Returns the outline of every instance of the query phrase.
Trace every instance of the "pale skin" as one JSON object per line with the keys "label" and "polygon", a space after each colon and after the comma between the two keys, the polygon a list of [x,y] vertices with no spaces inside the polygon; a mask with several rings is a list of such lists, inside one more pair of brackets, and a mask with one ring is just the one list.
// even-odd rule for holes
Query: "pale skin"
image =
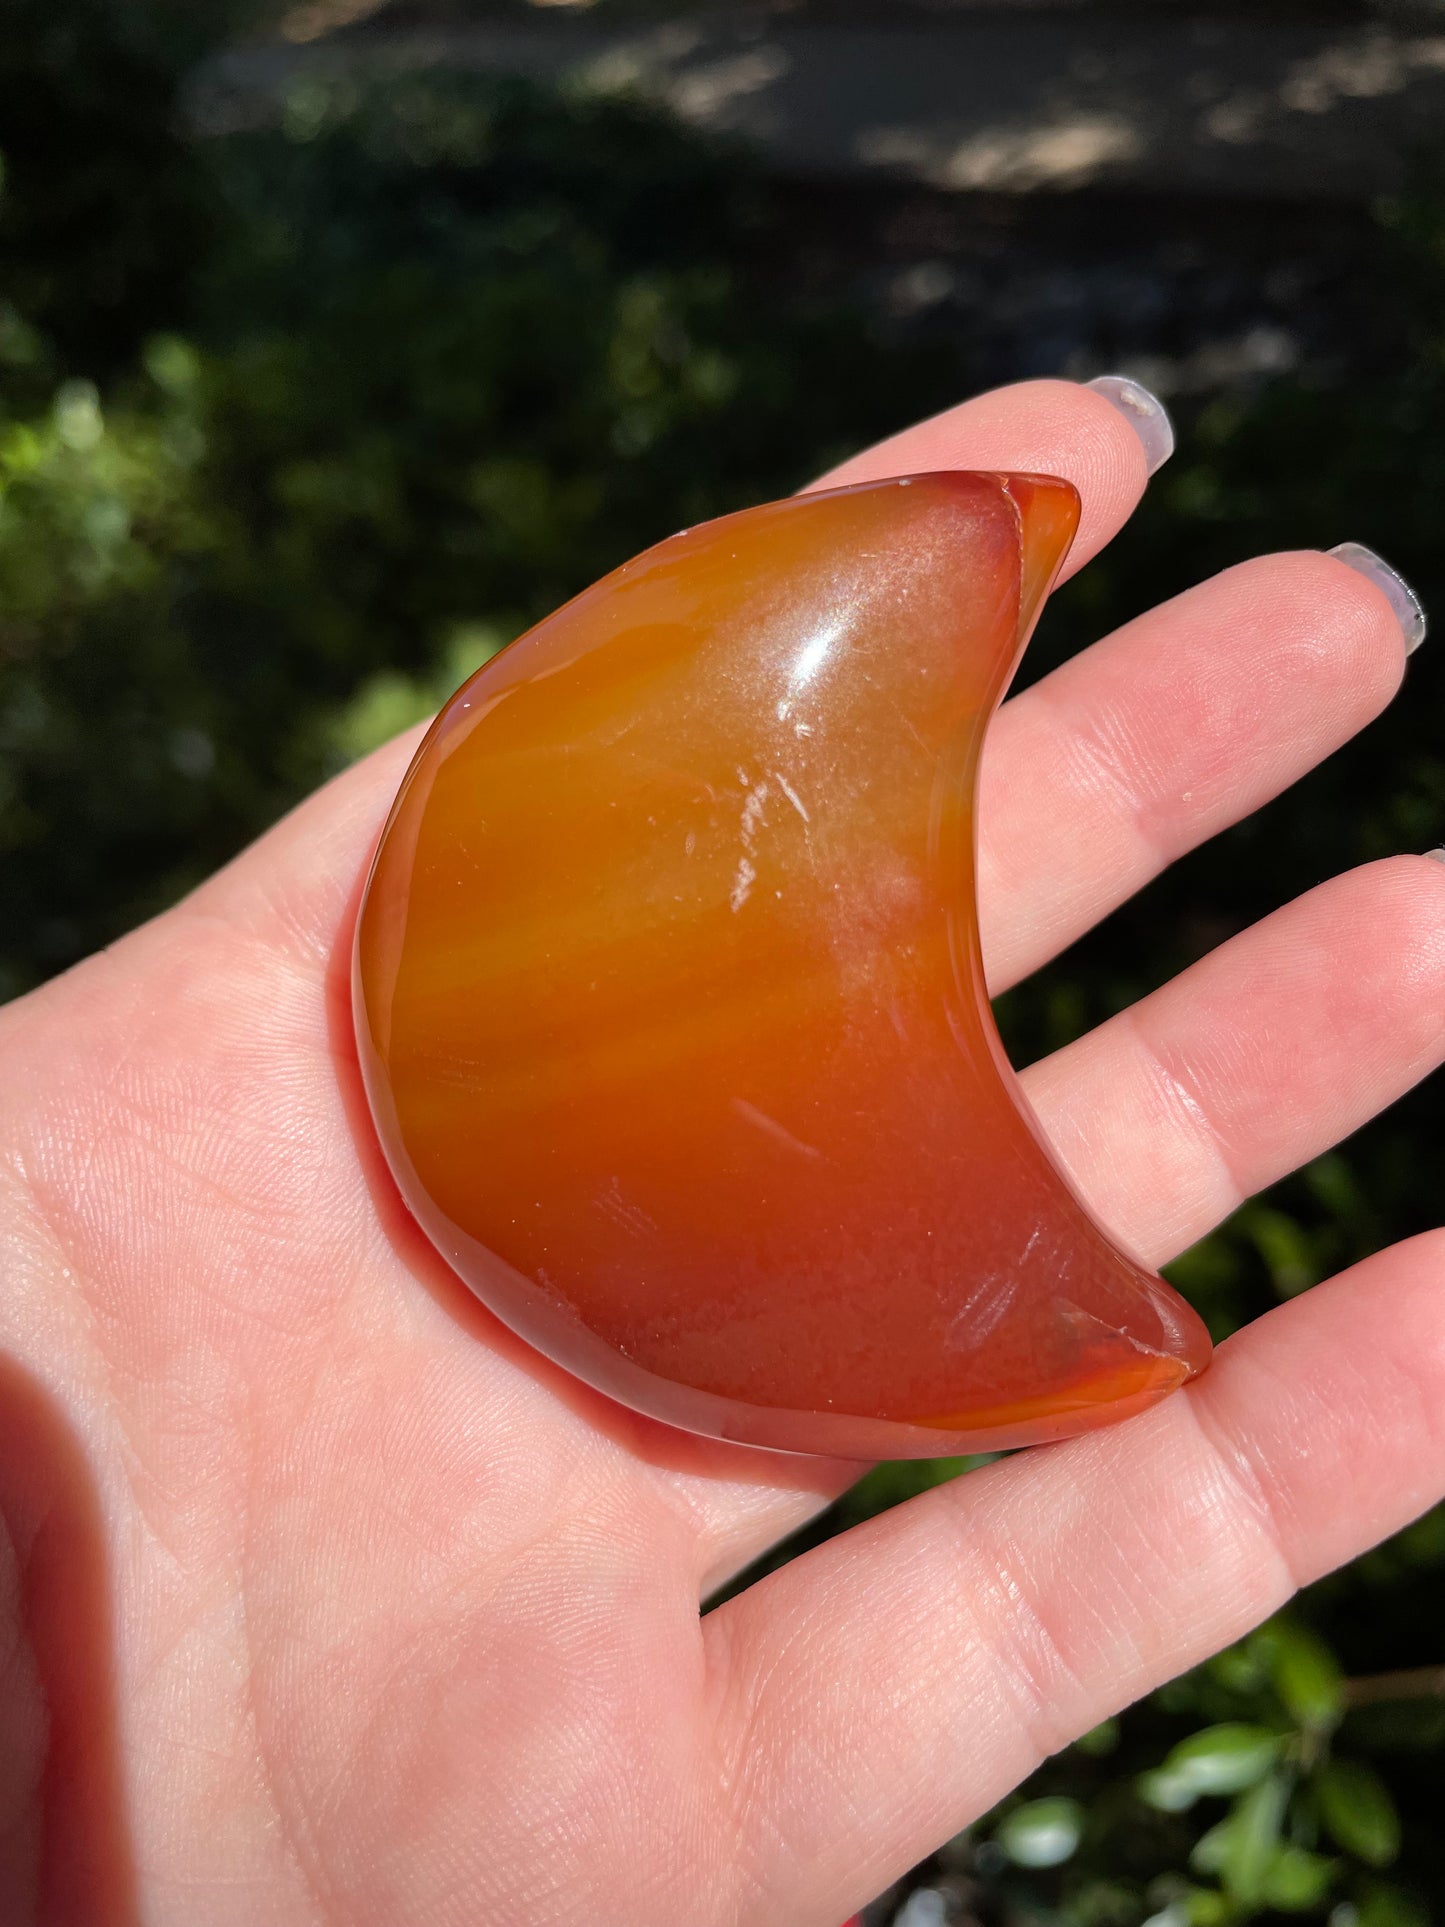
{"label": "pale skin", "polygon": [[[1202,1380],[1129,1423],[1003,1461],[813,1550],[706,1617],[699,1602],[858,1475],[855,1466],[753,1453],[681,1435],[615,1407],[529,1352],[471,1298],[414,1228],[385,1175],[361,1099],[349,1025],[347,959],[362,872],[414,741],[403,739],[339,778],[179,907],[0,1015],[0,1501],[0,1912],[8,1922],[250,1927],[833,1927],[1077,1734],[1256,1625],[1302,1585],[1395,1530],[1445,1493],[1445,1235],[1434,1232],[1372,1258],[1230,1339]],[[1006,707],[989,740],[982,809],[984,945],[995,990],[1035,969],[1180,854],[1265,803],[1388,703],[1405,669],[1400,629],[1379,589],[1324,554],[1252,560],[1139,618]],[[1254,1192],[1357,1127],[1445,1058],[1445,865],[1408,853],[1325,882],[1027,1076],[1043,1125],[1101,1218],[1151,1263],[1165,1262]],[[847,480],[946,466],[1033,469],[1072,478],[1085,502],[1075,570],[1123,524],[1146,484],[1140,444],[1106,400],[1066,383],[1035,383],[979,398],[847,464]]]}

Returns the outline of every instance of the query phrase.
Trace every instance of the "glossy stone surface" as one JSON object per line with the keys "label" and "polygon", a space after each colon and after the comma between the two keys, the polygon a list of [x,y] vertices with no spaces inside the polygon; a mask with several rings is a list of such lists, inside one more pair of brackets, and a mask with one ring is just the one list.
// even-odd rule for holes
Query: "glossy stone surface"
{"label": "glossy stone surface", "polygon": [[532,1344],[613,1397],[682,1427],[761,1445],[862,1457],[921,1455],[1054,1439],[1141,1408],[1204,1366],[1209,1339],[1181,1298],[1106,1238],[1052,1161],[1000,1049],[984,988],[974,906],[974,791],[983,732],[1077,524],[1075,492],[1048,478],[946,473],[799,497],[673,536],[587,591],[490,662],[450,700],[418,753],[387,823],[358,924],[354,1002],[366,1086],[388,1158],[412,1212],[477,1295]]}

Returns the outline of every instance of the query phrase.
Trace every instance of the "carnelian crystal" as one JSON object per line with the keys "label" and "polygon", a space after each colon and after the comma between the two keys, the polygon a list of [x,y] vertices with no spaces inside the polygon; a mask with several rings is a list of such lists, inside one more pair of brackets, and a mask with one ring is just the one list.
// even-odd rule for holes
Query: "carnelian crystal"
{"label": "carnelian crystal", "polygon": [[410,1210],[470,1287],[530,1344],[620,1401],[690,1430],[777,1448],[872,1459],[988,1449],[1058,1438],[1141,1409],[1203,1368],[1210,1341],[1188,1305],[1102,1231],[1052,1158],[1001,1050],[983,982],[974,894],[974,800],[982,737],[1078,523],[1075,491],[1051,477],[942,472],[804,496],[720,519],[664,541],[578,597],[483,667],[447,704],[417,754],[384,829],[357,926],[354,1003],[364,1079],[384,1148]]}

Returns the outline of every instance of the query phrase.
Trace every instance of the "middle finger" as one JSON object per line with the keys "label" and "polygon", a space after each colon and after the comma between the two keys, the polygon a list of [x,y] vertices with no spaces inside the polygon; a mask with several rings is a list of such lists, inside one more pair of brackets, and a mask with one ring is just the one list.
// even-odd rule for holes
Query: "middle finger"
{"label": "middle finger", "polygon": [[1299,552],[1267,556],[1239,565],[1151,610],[1057,669],[1000,710],[988,734],[981,776],[978,910],[990,990],[998,993],[1049,960],[1181,855],[1250,813],[1302,776],[1380,712],[1399,686],[1406,653],[1401,626],[1380,588],[1330,554]]}

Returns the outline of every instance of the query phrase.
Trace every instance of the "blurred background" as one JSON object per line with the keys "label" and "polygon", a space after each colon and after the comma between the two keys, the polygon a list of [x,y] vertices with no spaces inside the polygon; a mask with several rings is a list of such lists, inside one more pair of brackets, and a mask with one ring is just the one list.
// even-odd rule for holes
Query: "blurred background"
{"label": "blurred background", "polygon": [[[815,0],[710,10],[656,0],[207,0],[5,0],[0,101],[0,998],[20,993],[173,900],[322,778],[427,710],[479,662],[570,593],[676,526],[788,491],[856,446],[982,386],[1033,374],[1136,373],[1175,409],[1181,445],[1129,532],[1050,608],[1029,676],[1160,597],[1260,548],[1363,540],[1416,584],[1438,624],[1391,713],[1301,788],[1178,868],[999,1011],[1016,1062],[1068,1040],[1285,898],[1358,861],[1445,838],[1445,4],[1039,0]],[[1445,1511],[1312,1590],[1257,1635],[1088,1737],[869,1911],[870,1926],[1218,1927],[1285,1916],[1345,1927],[1424,1927],[1445,1913]],[[1170,1269],[1219,1335],[1441,1213],[1445,1086],[1438,1078],[1354,1140],[1244,1210]],[[875,1471],[810,1538],[968,1468],[951,1462]]]}

